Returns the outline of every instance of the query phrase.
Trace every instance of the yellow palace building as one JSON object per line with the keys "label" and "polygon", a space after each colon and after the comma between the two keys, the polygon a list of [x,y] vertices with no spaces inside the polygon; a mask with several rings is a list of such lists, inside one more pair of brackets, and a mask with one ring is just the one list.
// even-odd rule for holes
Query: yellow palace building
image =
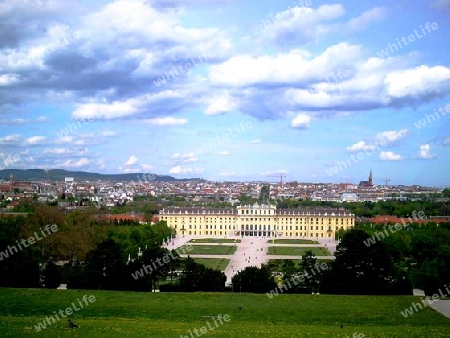
{"label": "yellow palace building", "polygon": [[278,209],[274,206],[254,204],[255,205],[239,206],[232,208],[182,207],[168,207],[161,210],[159,218],[175,230],[177,235],[209,235],[222,236],[231,235],[238,236],[299,237],[324,238],[335,238],[336,232],[340,229],[346,230],[353,227],[355,223],[355,216],[347,210],[342,208],[310,208],[288,209]]}

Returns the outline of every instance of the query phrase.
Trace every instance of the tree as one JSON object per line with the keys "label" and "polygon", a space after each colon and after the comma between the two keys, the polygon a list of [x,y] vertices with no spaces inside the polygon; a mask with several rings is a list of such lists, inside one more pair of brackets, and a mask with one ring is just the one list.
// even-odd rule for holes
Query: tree
{"label": "tree", "polygon": [[107,239],[99,244],[97,248],[89,253],[86,259],[86,263],[83,269],[83,273],[88,277],[86,288],[113,290],[122,290],[127,289],[127,285],[131,280],[131,276],[127,272],[126,266],[122,251],[119,245],[112,239]]}
{"label": "tree", "polygon": [[323,271],[316,268],[318,267],[317,260],[314,253],[310,250],[307,250],[303,256],[302,254],[302,259],[299,273],[304,276],[304,285],[309,288],[310,288],[313,293],[318,292],[320,288],[321,278],[322,280]]}
{"label": "tree", "polygon": [[170,262],[169,250],[165,249],[158,246],[152,246],[143,251],[142,258],[137,260],[142,266],[146,266],[148,267],[145,275],[142,279],[146,280],[151,290],[156,290],[157,284],[160,280],[168,275],[169,265],[165,263],[168,260],[163,258],[165,256],[169,257]]}
{"label": "tree", "polygon": [[225,287],[226,277],[224,273],[220,271],[207,268],[203,265],[195,262],[189,255],[182,264],[183,268],[178,284],[179,290],[184,292],[203,291],[223,291]]}
{"label": "tree", "polygon": [[35,245],[26,247],[24,245],[20,246],[18,244],[22,238],[20,234],[27,221],[27,220],[21,217],[15,218],[0,218],[0,287],[39,287],[39,278],[40,274],[39,267],[39,262],[42,261],[39,248]]}
{"label": "tree", "polygon": [[331,263],[331,270],[325,273],[322,289],[326,293],[349,294],[412,294],[412,286],[404,272],[400,271],[396,268],[392,259],[389,255],[384,243],[379,241],[369,246],[366,245],[369,236],[364,230],[354,229],[347,232],[344,236],[335,253],[336,260]]}
{"label": "tree", "polygon": [[56,288],[61,284],[62,280],[62,275],[61,268],[57,265],[52,262],[48,262],[45,267],[44,272],[44,287],[47,288],[52,289]]}
{"label": "tree", "polygon": [[243,292],[266,293],[273,289],[277,286],[272,275],[268,266],[264,264],[260,268],[253,266],[247,267],[232,277],[232,282],[234,289],[238,289]]}
{"label": "tree", "polygon": [[283,261],[282,259],[281,270],[284,279],[289,279],[293,277],[296,272],[295,264],[292,260],[284,259]]}

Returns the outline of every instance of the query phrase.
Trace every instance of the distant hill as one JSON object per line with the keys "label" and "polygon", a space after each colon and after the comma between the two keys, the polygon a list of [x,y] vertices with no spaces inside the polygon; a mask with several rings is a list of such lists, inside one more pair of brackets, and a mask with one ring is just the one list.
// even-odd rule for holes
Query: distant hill
{"label": "distant hill", "polygon": [[81,181],[95,181],[99,180],[116,181],[133,181],[137,182],[141,181],[144,182],[153,180],[158,181],[181,181],[204,180],[199,178],[187,179],[177,179],[171,176],[165,175],[159,175],[148,173],[137,173],[115,174],[103,174],[80,171],[70,171],[59,169],[51,169],[47,171],[42,169],[28,169],[24,170],[20,169],[5,169],[0,171],[0,180],[9,180],[10,174],[12,174],[14,180],[32,181],[35,180],[44,180],[48,179],[52,181],[64,181],[65,177],[72,177],[76,180]]}

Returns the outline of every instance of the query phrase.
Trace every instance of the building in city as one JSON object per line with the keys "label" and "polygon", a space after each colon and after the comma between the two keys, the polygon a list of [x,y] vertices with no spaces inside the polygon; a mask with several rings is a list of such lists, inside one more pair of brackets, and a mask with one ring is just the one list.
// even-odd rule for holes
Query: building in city
{"label": "building in city", "polygon": [[290,209],[278,209],[274,206],[254,204],[255,205],[239,206],[232,208],[175,207],[168,207],[161,210],[159,216],[160,220],[167,222],[168,226],[174,229],[177,235],[206,235],[223,236],[232,235],[243,236],[300,237],[323,238],[335,238],[336,232],[340,229],[348,229],[354,226],[355,216],[347,210],[342,208],[312,208]]}
{"label": "building in city", "polygon": [[372,174],[372,170],[370,170],[370,172],[369,176],[368,181],[360,181],[360,184],[358,184],[362,187],[372,187],[373,185]]}

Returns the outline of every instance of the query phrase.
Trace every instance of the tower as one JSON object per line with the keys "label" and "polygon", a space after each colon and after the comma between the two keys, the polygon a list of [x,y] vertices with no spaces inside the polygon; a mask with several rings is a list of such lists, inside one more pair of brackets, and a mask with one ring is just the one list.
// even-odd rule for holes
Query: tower
{"label": "tower", "polygon": [[373,185],[372,180],[372,170],[370,170],[370,172],[368,182],[371,187]]}

